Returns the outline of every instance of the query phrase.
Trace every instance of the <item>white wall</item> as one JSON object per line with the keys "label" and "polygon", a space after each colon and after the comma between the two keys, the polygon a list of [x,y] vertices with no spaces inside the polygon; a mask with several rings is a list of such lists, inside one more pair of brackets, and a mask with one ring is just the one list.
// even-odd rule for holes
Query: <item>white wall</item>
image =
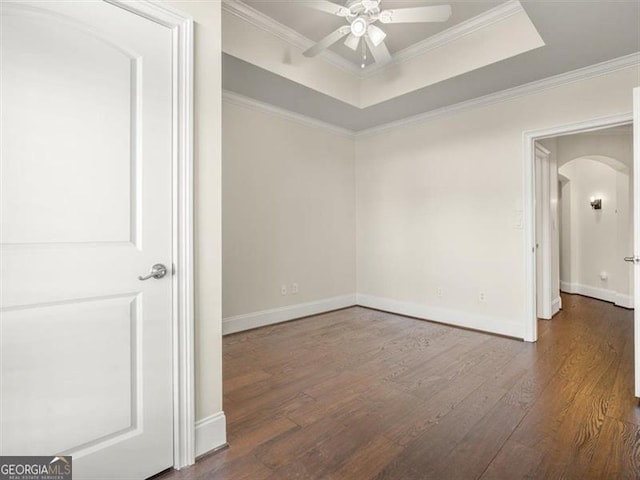
{"label": "white wall", "polygon": [[[353,138],[299,123],[275,114],[241,105],[225,100],[223,104],[223,301],[224,333],[231,332],[354,304],[355,300],[355,192],[354,147]],[[296,295],[292,290],[293,283],[298,283],[299,291]],[[281,285],[287,285],[287,295],[281,295]]]}
{"label": "white wall", "polygon": [[357,278],[358,302],[367,305],[391,308],[401,312],[516,336],[523,337],[526,319],[525,234],[518,224],[523,208],[523,132],[632,111],[632,90],[638,83],[638,67],[624,70],[473,110],[399,127],[356,139]]}
{"label": "white wall", "polygon": [[[630,209],[629,186],[629,169],[620,162],[617,170],[605,163],[588,157],[575,159],[563,165],[559,173],[570,180],[563,187],[563,203],[566,199],[570,205],[564,208],[571,220],[562,224],[563,237],[570,240],[563,242],[561,254],[564,260],[563,276],[561,282],[563,291],[582,294],[617,303],[625,306],[630,305],[632,267],[622,260],[633,249],[629,231]],[[589,201],[590,197],[602,198],[602,210],[592,210]],[[600,278],[601,273],[606,273],[607,279]],[[631,143],[631,135],[627,139]]]}
{"label": "white wall", "polygon": [[573,250],[571,249],[572,237],[572,202],[571,187],[569,184],[568,179],[559,173],[561,180],[559,194],[559,212],[560,224],[559,228],[560,232],[559,246],[560,274],[561,283],[573,283],[573,274],[571,265],[577,262],[573,255]]}
{"label": "white wall", "polygon": [[225,442],[225,424],[222,412],[221,286],[221,145],[222,141],[221,126],[221,19],[220,2],[182,1],[174,0],[165,3],[194,17],[195,26],[194,158],[195,166],[195,289],[196,403],[196,447],[199,454]]}

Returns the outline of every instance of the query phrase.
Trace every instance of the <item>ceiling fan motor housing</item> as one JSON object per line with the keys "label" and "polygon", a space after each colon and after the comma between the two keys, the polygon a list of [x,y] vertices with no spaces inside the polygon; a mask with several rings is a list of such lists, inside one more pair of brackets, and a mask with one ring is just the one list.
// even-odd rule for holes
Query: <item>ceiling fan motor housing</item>
{"label": "ceiling fan motor housing", "polygon": [[362,17],[360,16],[352,21],[350,29],[352,34],[357,37],[362,37],[367,31],[368,22]]}

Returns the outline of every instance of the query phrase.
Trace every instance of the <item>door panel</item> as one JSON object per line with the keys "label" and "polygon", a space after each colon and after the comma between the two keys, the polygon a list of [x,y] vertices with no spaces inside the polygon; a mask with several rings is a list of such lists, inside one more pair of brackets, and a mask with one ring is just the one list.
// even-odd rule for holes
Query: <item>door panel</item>
{"label": "door panel", "polygon": [[1,439],[2,455],[73,455],[74,478],[145,478],[173,465],[172,403],[172,282],[169,274],[162,279],[137,280],[157,262],[171,267],[171,178],[172,38],[167,28],[104,1],[66,2],[2,2],[2,164],[0,209],[2,262],[1,329],[2,430]]}
{"label": "door panel", "polygon": [[[19,454],[76,450],[80,446],[98,442],[106,436],[128,429],[137,423],[135,392],[138,386],[135,373],[136,355],[135,340],[136,318],[136,297],[125,296],[119,297],[66,302],[50,305],[35,305],[6,312],[3,319],[3,332],[2,347],[7,362],[3,364],[3,390],[9,392],[4,426],[12,453]],[[34,442],[33,433],[40,430],[46,424],[46,435]]]}
{"label": "door panel", "polygon": [[[109,43],[79,28],[70,28],[67,24],[45,15],[13,15],[3,23],[3,62],[10,67],[3,77],[3,104],[9,117],[3,130],[4,154],[14,158],[19,156],[20,162],[7,162],[3,169],[2,244],[36,244],[131,241],[131,170],[135,171],[135,105],[136,59]],[[57,175],[61,171],[74,173],[66,175]]]}

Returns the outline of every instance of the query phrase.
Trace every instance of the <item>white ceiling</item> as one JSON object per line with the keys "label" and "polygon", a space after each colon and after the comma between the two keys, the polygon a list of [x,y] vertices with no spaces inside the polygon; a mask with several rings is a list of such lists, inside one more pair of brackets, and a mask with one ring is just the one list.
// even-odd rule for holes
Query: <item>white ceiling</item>
{"label": "white ceiling", "polygon": [[[227,54],[223,54],[223,88],[251,98],[352,130],[358,131],[443,108],[451,105],[599,63],[640,52],[640,0],[587,0],[581,1],[559,0],[549,1],[531,0],[521,2],[526,13],[544,41],[545,46],[521,54],[448,79],[363,109],[348,104],[248,62]],[[407,35],[404,42],[417,38]],[[252,7],[259,2],[251,0]]]}
{"label": "white ceiling", "polygon": [[[393,54],[460,23],[487,11],[503,2],[499,0],[495,1],[476,0],[456,1],[451,2],[434,0],[381,0],[381,7],[385,9],[448,4],[452,5],[452,15],[447,22],[437,23],[405,24],[393,24],[379,25],[387,34],[385,41],[389,50]],[[341,26],[345,24],[345,19],[312,9],[304,6],[304,0],[244,0],[244,3],[297,32],[314,41],[318,41]],[[361,62],[360,53],[354,51],[347,47],[341,41],[330,48],[334,51],[358,66]],[[335,3],[345,4],[340,0],[334,0]],[[370,63],[370,57],[366,64]]]}

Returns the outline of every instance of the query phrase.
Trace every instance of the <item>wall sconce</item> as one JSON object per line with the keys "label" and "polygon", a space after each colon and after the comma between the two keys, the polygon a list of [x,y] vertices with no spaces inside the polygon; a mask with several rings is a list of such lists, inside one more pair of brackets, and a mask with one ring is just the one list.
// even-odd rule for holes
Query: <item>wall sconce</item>
{"label": "wall sconce", "polygon": [[593,210],[598,210],[602,209],[602,199],[593,197],[591,197],[590,200],[590,204]]}

